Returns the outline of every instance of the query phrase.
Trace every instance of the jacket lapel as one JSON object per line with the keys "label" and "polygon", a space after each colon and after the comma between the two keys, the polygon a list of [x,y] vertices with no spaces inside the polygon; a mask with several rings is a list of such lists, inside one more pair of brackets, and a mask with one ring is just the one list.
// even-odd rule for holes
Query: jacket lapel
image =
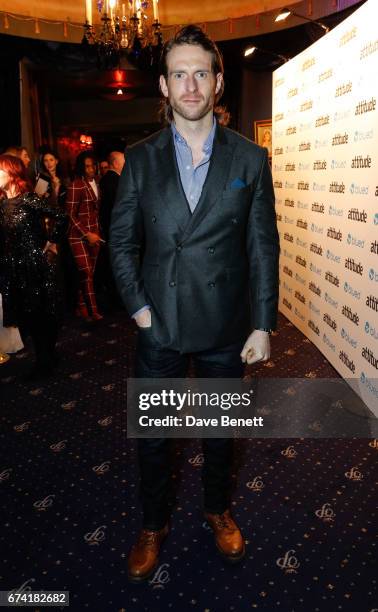
{"label": "jacket lapel", "polygon": [[216,130],[210,164],[205,182],[202,191],[200,199],[186,226],[182,240],[190,235],[202,221],[220,197],[225,188],[230,170],[234,147],[228,143],[224,131],[218,124]]}
{"label": "jacket lapel", "polygon": [[[97,201],[98,199],[93,189],[88,180],[84,179],[83,180],[88,190],[92,200]],[[99,189],[98,185],[97,183],[97,188]]]}
{"label": "jacket lapel", "polygon": [[191,213],[189,207],[181,182],[175,154],[172,134],[170,128],[167,128],[161,135],[156,145],[158,148],[158,165],[159,173],[157,179],[157,184],[158,192],[163,203],[167,206],[181,231],[183,232],[191,217]]}

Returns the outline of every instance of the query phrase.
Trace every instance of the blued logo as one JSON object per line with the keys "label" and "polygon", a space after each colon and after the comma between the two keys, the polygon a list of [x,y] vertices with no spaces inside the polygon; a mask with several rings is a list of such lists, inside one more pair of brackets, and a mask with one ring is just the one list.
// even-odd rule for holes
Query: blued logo
{"label": "blued logo", "polygon": [[366,334],[367,334],[378,341],[378,329],[376,330],[374,326],[372,326],[367,320],[365,323],[364,329]]}

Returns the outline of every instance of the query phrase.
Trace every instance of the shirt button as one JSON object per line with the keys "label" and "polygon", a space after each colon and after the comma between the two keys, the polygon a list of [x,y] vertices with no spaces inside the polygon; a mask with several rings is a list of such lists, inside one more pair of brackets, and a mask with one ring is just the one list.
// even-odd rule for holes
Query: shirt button
{"label": "shirt button", "polygon": [[193,194],[192,196],[191,194],[190,199],[193,200],[194,198]]}
{"label": "shirt button", "polygon": [[215,287],[215,283],[213,282],[209,282],[208,285],[210,288],[214,288]]}
{"label": "shirt button", "polygon": [[190,166],[188,166],[190,165],[186,166],[186,170],[190,170]]}
{"label": "shirt button", "polygon": [[236,218],[232,218],[231,222],[233,223],[231,224],[237,224],[238,222]]}
{"label": "shirt button", "polygon": [[155,223],[156,222],[156,218],[154,215],[152,218],[152,222]]}
{"label": "shirt button", "polygon": [[180,252],[182,249],[182,245],[178,245],[176,248],[176,251]]}
{"label": "shirt button", "polygon": [[177,284],[173,281],[170,281],[169,284],[170,287],[175,287],[176,285]]}
{"label": "shirt button", "polygon": [[216,251],[215,250],[213,247],[209,247],[208,249],[208,253],[211,254],[212,254]]}

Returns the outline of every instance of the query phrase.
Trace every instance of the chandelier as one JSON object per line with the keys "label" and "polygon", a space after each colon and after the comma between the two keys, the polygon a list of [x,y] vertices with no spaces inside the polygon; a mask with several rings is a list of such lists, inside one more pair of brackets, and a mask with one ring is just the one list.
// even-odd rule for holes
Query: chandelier
{"label": "chandelier", "polygon": [[125,2],[117,0],[97,0],[97,7],[101,23],[97,31],[93,25],[92,16],[92,0],[86,0],[86,21],[84,25],[84,33],[82,41],[82,45],[86,52],[93,50],[96,56],[98,67],[111,68],[119,65],[122,54],[126,54],[130,60],[142,67],[152,67],[157,63],[163,43],[158,7],[158,0],[129,0]]}

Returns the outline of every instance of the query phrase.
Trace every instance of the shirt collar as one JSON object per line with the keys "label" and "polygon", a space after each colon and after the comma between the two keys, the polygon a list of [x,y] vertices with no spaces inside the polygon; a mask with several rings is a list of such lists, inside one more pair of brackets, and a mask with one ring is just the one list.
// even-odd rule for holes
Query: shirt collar
{"label": "shirt collar", "polygon": [[[203,146],[203,152],[208,155],[211,153],[213,145],[215,135],[216,125],[216,120],[213,115],[213,124],[210,132]],[[182,144],[188,147],[189,146],[184,138],[178,131],[176,127],[174,122],[172,122],[171,127],[175,142]]]}

